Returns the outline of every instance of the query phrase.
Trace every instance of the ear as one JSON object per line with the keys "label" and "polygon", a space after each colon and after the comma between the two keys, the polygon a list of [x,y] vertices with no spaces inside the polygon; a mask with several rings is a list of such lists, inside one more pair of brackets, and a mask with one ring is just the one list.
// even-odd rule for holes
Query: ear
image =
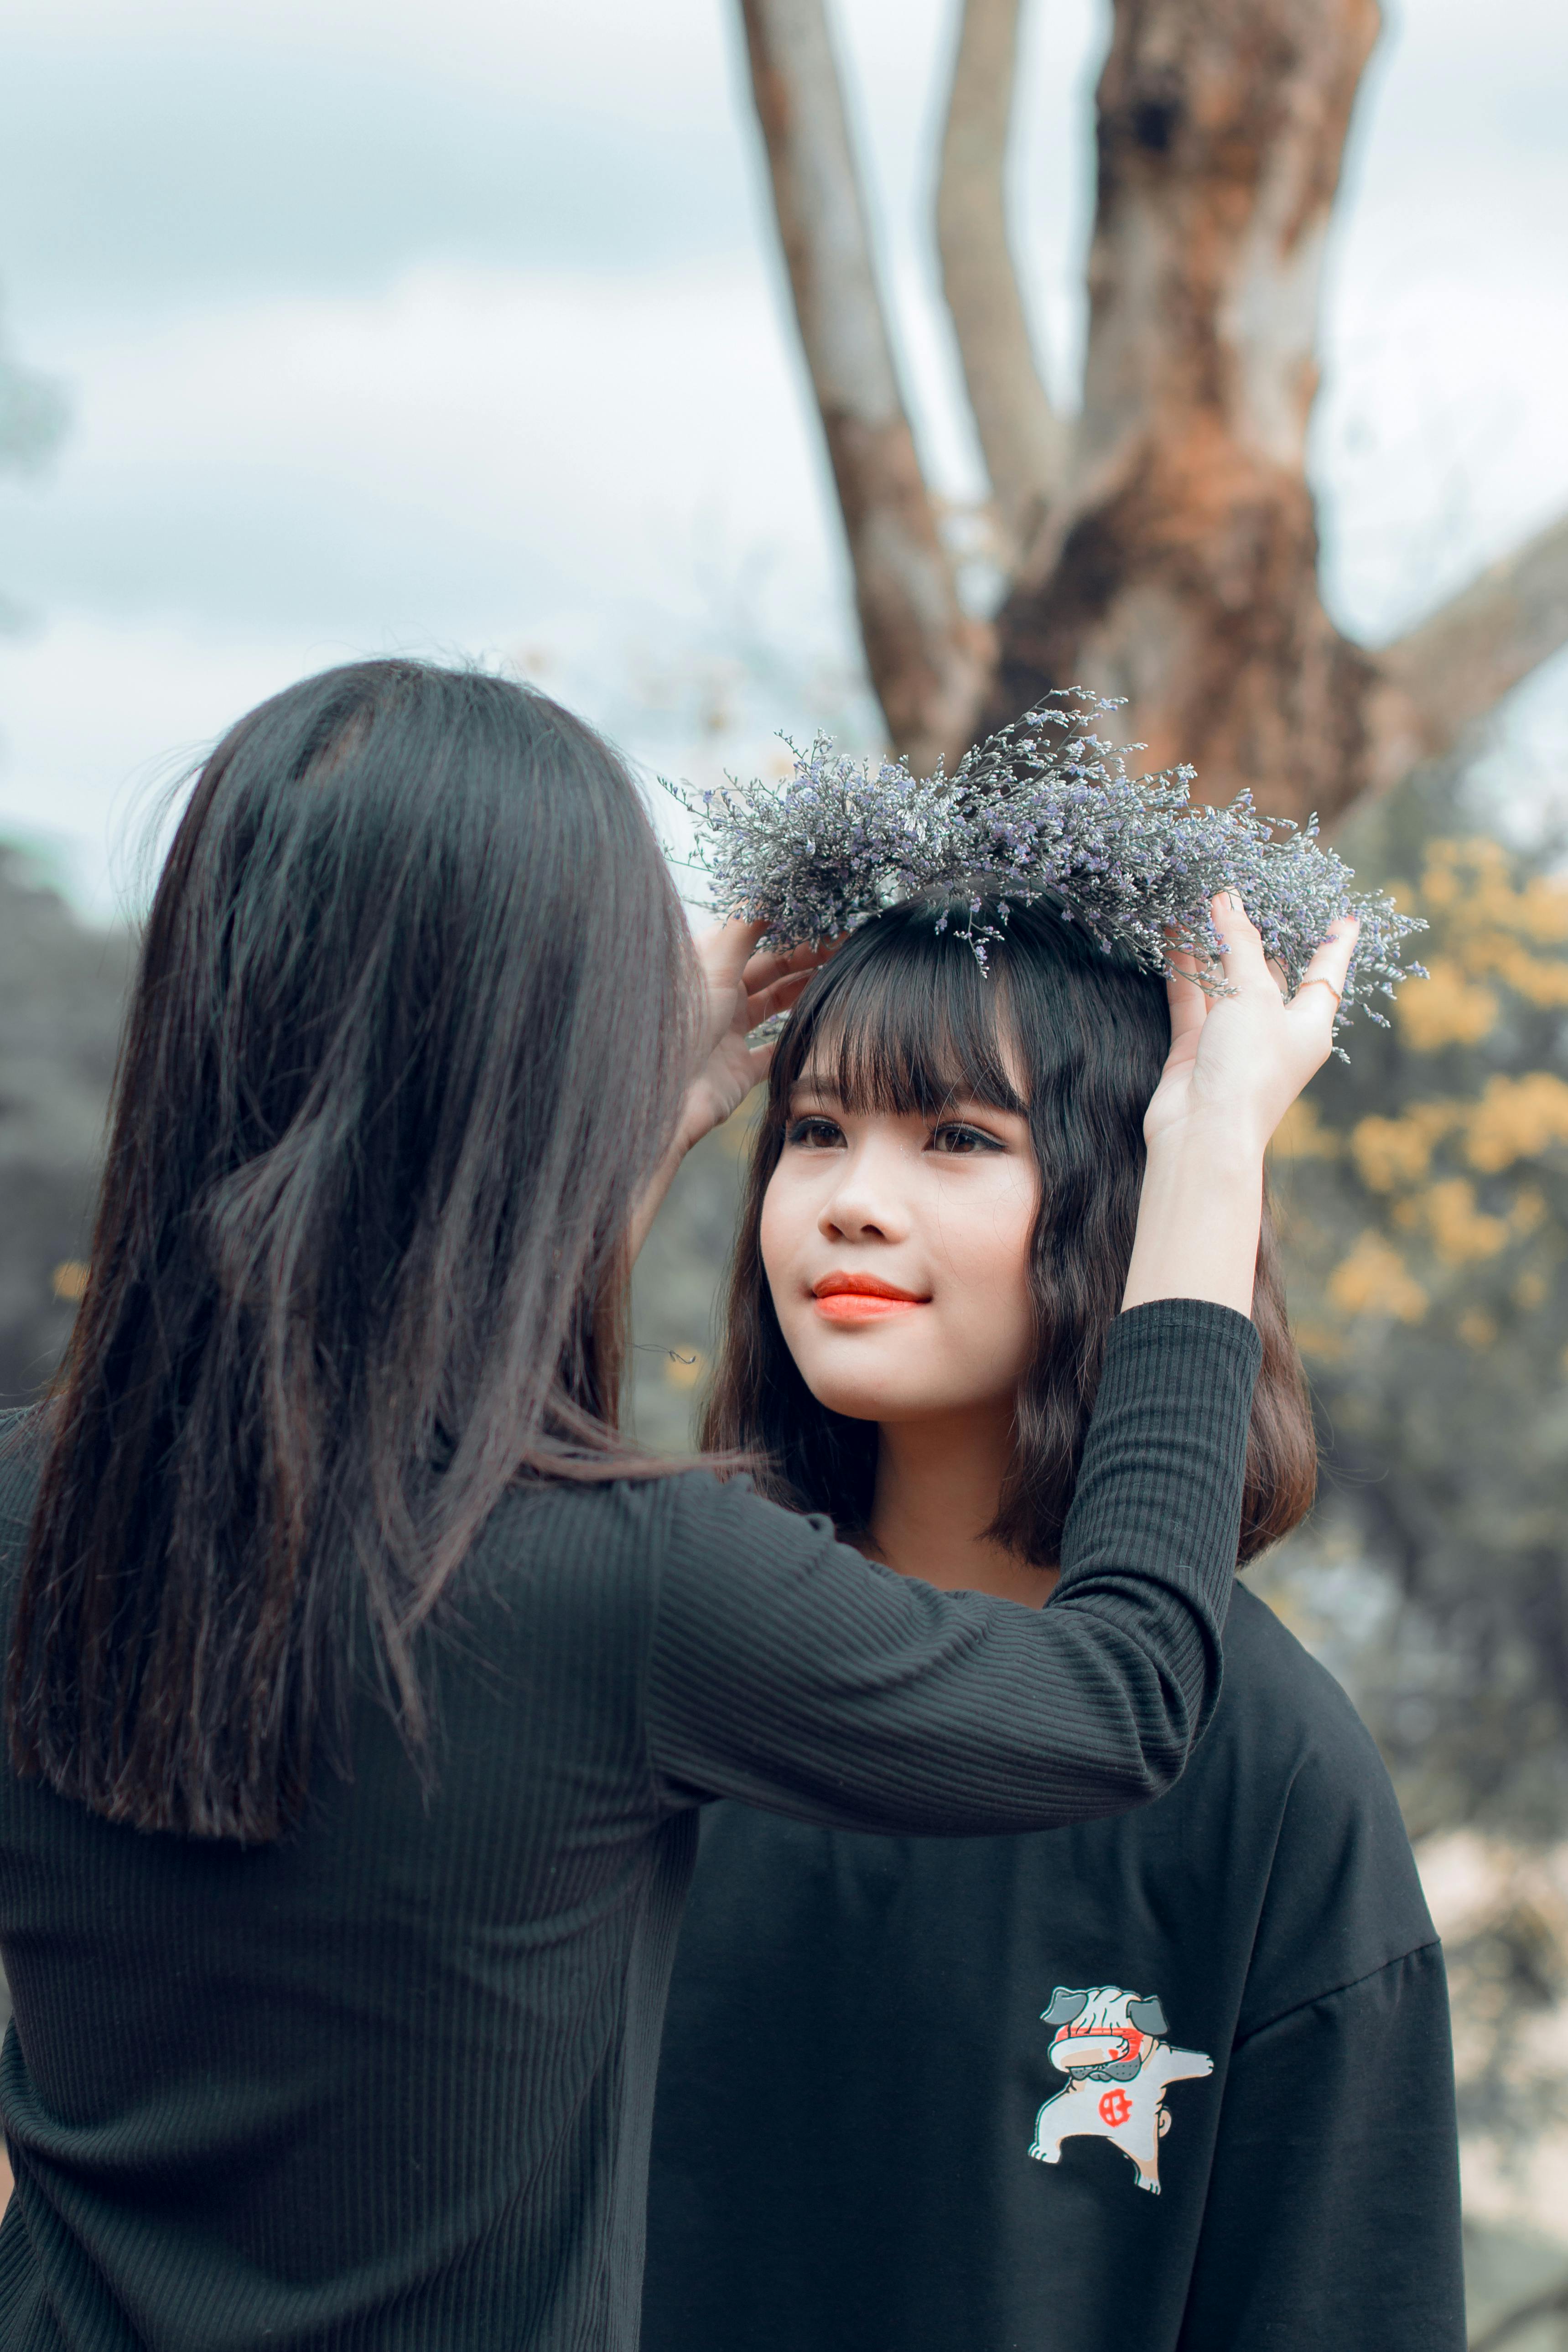
{"label": "ear", "polygon": [[1058,2026],[1068,2023],[1079,2016],[1088,2004],[1088,1992],[1059,1986],[1054,1990],[1048,2007],[1041,2014],[1042,2021]]}
{"label": "ear", "polygon": [[1167,2021],[1159,1996],[1152,1996],[1129,2001],[1128,2021],[1141,2032],[1154,2036],[1163,2036],[1168,2032]]}

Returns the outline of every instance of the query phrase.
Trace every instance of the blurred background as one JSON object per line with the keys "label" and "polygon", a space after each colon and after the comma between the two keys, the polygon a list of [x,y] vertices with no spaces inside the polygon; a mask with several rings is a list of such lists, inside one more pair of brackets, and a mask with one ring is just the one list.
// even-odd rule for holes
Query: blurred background
{"label": "blurred background", "polygon": [[[480,660],[539,682],[616,738],[683,848],[658,779],[776,770],[779,730],[929,761],[1076,680],[1127,698],[1126,737],[1198,765],[1200,793],[1306,818],[1431,922],[1426,980],[1317,1083],[1277,1151],[1296,1314],[1320,1409],[1326,1480],[1313,1523],[1258,1573],[1268,1599],[1352,1689],[1393,1768],[1450,1958],[1461,2074],[1475,2344],[1534,2352],[1568,2343],[1568,16],[1551,0],[1406,0],[1378,24],[1373,0],[574,0],[570,10],[478,0],[275,0],[216,11],[185,0],[11,0],[0,118],[0,1402],[35,1394],[69,1331],[123,987],[150,866],[193,761],[232,717],[306,670],[391,649]],[[745,1138],[741,1120],[693,1156],[638,1275],[635,1413],[647,1439],[679,1448],[701,1387]]]}

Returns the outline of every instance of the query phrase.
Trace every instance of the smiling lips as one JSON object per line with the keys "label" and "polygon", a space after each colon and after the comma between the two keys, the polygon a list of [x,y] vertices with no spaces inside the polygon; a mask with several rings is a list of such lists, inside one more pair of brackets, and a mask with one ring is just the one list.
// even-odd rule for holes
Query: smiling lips
{"label": "smiling lips", "polygon": [[868,1275],[835,1273],[826,1276],[813,1287],[817,1312],[827,1321],[844,1325],[869,1322],[905,1313],[929,1303],[928,1299]]}

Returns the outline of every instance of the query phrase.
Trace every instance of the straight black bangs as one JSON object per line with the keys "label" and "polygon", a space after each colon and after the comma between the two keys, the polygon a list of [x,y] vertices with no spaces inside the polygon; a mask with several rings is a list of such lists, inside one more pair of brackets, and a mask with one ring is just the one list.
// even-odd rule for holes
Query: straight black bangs
{"label": "straight black bangs", "polygon": [[941,902],[917,902],[878,917],[852,936],[813,984],[784,1033],[773,1063],[771,1108],[781,1120],[786,1115],[790,1094],[805,1075],[852,1112],[930,1116],[960,1097],[1020,1115],[1028,1108],[1017,1079],[1026,1061],[1008,982],[1006,937],[988,943],[988,968],[982,969],[971,943],[954,929],[969,910],[947,910]]}

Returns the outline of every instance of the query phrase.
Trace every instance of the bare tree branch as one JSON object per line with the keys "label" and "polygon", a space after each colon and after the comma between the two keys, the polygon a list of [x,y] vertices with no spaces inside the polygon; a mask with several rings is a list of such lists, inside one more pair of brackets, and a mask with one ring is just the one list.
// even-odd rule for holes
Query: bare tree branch
{"label": "bare tree branch", "polygon": [[1006,168],[1021,0],[966,0],[955,58],[942,146],[936,222],[944,296],[953,324],[974,421],[1001,520],[1016,550],[1027,546],[1061,480],[1068,452],[1068,426],[1052,406],[1042,381],[1023,304],[1007,229]]}
{"label": "bare tree branch", "polygon": [[755,104],[766,145],[774,203],[803,343],[844,519],[867,662],[895,746],[921,770],[967,744],[991,667],[991,632],[963,613],[904,409],[876,278],[867,221],[823,0],[742,0]]}
{"label": "bare tree branch", "polygon": [[1532,669],[1568,643],[1568,520],[1567,514],[1480,573],[1462,591],[1376,656],[1381,669],[1410,697],[1427,754],[1446,751]]}

